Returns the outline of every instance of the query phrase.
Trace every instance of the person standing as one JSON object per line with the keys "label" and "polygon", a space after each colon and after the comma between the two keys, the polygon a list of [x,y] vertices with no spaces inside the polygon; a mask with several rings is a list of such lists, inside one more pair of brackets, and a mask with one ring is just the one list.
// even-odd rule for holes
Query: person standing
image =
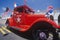
{"label": "person standing", "polygon": [[49,5],[51,6],[48,6],[46,14],[49,19],[51,15],[52,17],[53,13],[53,6]]}

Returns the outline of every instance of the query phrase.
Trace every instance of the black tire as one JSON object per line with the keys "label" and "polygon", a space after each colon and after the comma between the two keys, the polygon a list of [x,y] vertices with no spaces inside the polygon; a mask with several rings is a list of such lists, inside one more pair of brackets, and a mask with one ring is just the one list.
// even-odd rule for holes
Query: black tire
{"label": "black tire", "polygon": [[58,23],[60,26],[60,14],[58,17]]}
{"label": "black tire", "polygon": [[8,26],[9,22],[7,18],[5,25]]}
{"label": "black tire", "polygon": [[8,27],[5,28],[9,29],[10,27],[9,26],[9,22],[7,18],[5,25]]}
{"label": "black tire", "polygon": [[57,33],[55,28],[49,23],[44,21],[40,21],[42,22],[37,22],[37,23],[33,25],[32,32],[33,37],[32,35],[33,39],[34,40],[42,40],[39,35],[41,32],[45,32],[44,33],[46,36],[47,37],[43,40],[47,40],[49,38],[49,34],[52,34],[53,36],[53,40],[59,40],[59,38],[58,33]]}
{"label": "black tire", "polygon": [[[33,36],[33,40],[47,40],[49,38],[49,34],[53,35],[53,39],[51,40],[59,40],[58,33],[45,30],[44,31],[38,30],[36,32],[35,30],[32,34]],[[41,39],[41,37],[39,35],[42,31],[43,32],[45,33],[45,37],[46,38],[42,37],[44,39]]]}

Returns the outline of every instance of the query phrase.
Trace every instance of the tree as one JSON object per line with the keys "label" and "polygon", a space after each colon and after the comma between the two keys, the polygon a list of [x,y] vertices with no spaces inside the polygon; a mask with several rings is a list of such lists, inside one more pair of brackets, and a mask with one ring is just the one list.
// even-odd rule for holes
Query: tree
{"label": "tree", "polygon": [[0,20],[2,18],[0,15]]}

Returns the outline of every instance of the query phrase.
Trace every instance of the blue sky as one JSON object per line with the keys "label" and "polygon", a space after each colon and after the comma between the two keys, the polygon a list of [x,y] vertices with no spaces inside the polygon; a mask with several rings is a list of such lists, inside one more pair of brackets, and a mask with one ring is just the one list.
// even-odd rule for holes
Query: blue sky
{"label": "blue sky", "polygon": [[[35,10],[41,9],[42,10],[46,10],[46,8],[50,5],[52,5],[56,10],[56,8],[60,8],[60,0],[27,0],[27,3],[26,4],[30,7]],[[15,2],[19,5],[23,5],[24,4],[24,0],[0,0],[0,13],[1,15],[3,11],[4,13],[3,8],[5,7],[9,7],[12,11],[14,8],[14,2]]]}

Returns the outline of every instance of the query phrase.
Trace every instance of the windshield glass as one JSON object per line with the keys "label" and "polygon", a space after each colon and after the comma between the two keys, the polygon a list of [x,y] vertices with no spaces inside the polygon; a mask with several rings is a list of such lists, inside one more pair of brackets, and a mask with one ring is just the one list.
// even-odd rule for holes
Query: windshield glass
{"label": "windshield glass", "polygon": [[14,11],[16,11],[20,13],[21,12],[23,12],[23,8],[21,7],[17,8],[15,8]]}

